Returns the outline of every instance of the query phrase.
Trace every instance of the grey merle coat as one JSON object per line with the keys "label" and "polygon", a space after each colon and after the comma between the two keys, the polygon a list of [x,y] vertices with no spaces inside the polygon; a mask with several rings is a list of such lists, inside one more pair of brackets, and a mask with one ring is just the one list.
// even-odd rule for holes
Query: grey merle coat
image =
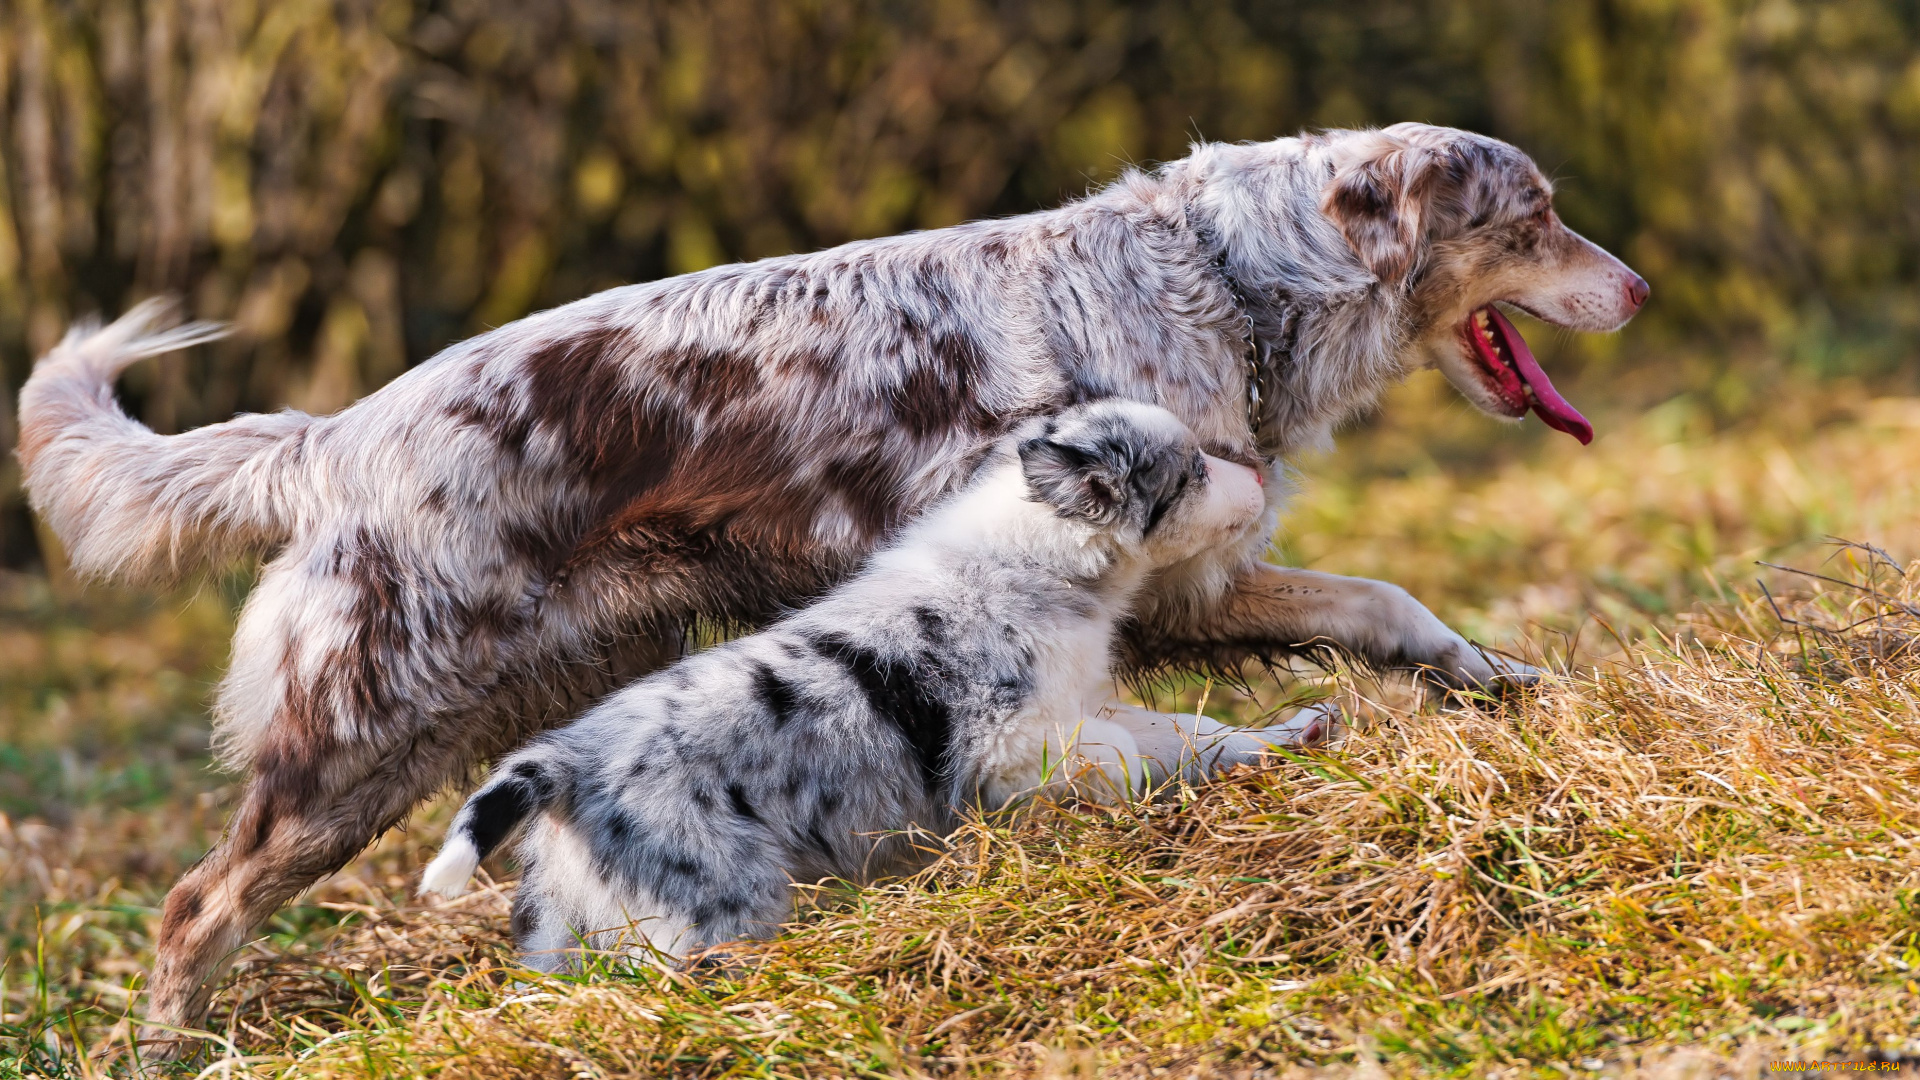
{"label": "grey merle coat", "polygon": [[[1195,437],[1167,411],[1151,406],[1107,400],[1027,423],[1003,440],[973,482],[912,525],[845,584],[763,632],[704,651],[617,693],[581,717],[508,756],[456,817],[446,847],[423,877],[428,891],[459,892],[481,858],[530,818],[512,924],[526,960],[542,968],[563,967],[576,944],[678,956],[691,949],[771,932],[793,909],[793,883],[861,879],[908,864],[917,848],[906,829],[947,830],[967,804],[995,806],[1046,787],[1086,780],[1095,796],[1144,790],[1176,773],[1205,772],[1252,756],[1266,741],[1204,720],[1108,709],[1115,631],[1148,574],[1213,547],[1239,544],[1261,519],[1264,499],[1254,471],[1203,454]],[[1155,726],[1187,742],[1154,748]]]}
{"label": "grey merle coat", "polygon": [[[1571,329],[1612,330],[1645,300],[1645,282],[1555,218],[1549,185],[1523,153],[1495,140],[1448,129],[1403,125],[1238,145],[1213,144],[1055,210],[712,270],[599,294],[459,343],[334,416],[252,415],[174,436],[157,436],[117,408],[111,382],[133,360],[205,337],[203,329],[162,332],[149,306],[104,329],[80,327],[41,361],[21,393],[20,455],[31,500],[82,573],[154,580],[249,550],[270,555],[242,614],[215,714],[224,761],[252,774],[222,840],[169,894],[161,921],[148,1015],[168,1025],[192,1025],[207,1003],[209,975],[285,899],[341,865],[433,791],[680,652],[680,629],[696,618],[752,625],[834,584],[896,527],[969,476],[982,444],[1024,418],[1111,396],[1153,402],[1176,414],[1214,455],[1278,475],[1280,456],[1314,445],[1411,368],[1436,365],[1480,409],[1514,419],[1529,411],[1586,437],[1495,301]],[[1264,563],[1266,527],[1236,549],[1210,552],[1164,570],[1138,602],[1125,645],[1129,664],[1214,663],[1329,647],[1457,684],[1491,679],[1495,665],[1399,588]],[[1277,522],[1282,485],[1267,484],[1266,525]]]}

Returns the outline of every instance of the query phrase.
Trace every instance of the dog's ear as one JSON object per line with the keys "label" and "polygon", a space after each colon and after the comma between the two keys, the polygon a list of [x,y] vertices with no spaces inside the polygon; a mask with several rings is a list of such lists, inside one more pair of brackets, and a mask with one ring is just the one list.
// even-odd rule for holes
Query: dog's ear
{"label": "dog's ear", "polygon": [[1023,440],[1018,449],[1024,475],[1034,499],[1052,506],[1060,516],[1080,519],[1104,527],[1120,517],[1125,496],[1125,478],[1114,474],[1108,464],[1076,447],[1055,441],[1048,434]]}
{"label": "dog's ear", "polygon": [[1399,284],[1416,265],[1424,239],[1428,205],[1446,162],[1441,152],[1380,131],[1350,135],[1336,155],[1333,177],[1323,191],[1322,211],[1337,226],[1355,254],[1378,280],[1390,286]]}

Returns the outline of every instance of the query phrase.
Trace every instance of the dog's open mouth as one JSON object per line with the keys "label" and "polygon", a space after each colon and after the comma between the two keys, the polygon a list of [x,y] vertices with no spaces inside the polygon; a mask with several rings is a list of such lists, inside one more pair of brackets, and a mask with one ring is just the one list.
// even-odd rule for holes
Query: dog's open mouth
{"label": "dog's open mouth", "polygon": [[1530,408],[1550,427],[1572,435],[1583,444],[1589,444],[1594,436],[1591,424],[1557,392],[1518,331],[1504,315],[1490,304],[1471,311],[1463,330],[1475,357],[1483,367],[1489,386],[1509,407],[1512,416],[1521,416]]}

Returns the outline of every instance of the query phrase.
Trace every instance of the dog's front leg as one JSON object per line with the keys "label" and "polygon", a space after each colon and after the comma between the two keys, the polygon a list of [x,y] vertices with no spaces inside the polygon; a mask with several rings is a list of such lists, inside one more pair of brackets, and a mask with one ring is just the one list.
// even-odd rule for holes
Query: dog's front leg
{"label": "dog's front leg", "polygon": [[1041,737],[1036,750],[1015,769],[1001,771],[982,790],[988,806],[998,806],[1041,791],[1068,793],[1097,801],[1124,801],[1163,791],[1175,777],[1197,784],[1243,763],[1256,763],[1275,748],[1317,746],[1330,737],[1339,719],[1339,709],[1323,703],[1300,710],[1285,724],[1256,730],[1239,728],[1199,715],[1170,714],[1112,701],[1094,715],[1035,729]]}
{"label": "dog's front leg", "polygon": [[1235,727],[1198,714],[1170,714],[1115,702],[1103,708],[1100,718],[1126,731],[1135,746],[1135,757],[1127,763],[1131,773],[1142,781],[1142,790],[1158,791],[1177,776],[1189,783],[1201,783],[1240,764],[1255,764],[1274,749],[1318,747],[1333,735],[1341,714],[1336,704],[1318,703],[1299,710],[1284,723],[1258,729]]}
{"label": "dog's front leg", "polygon": [[1210,605],[1171,597],[1145,607],[1130,643],[1136,661],[1146,665],[1170,662],[1231,667],[1247,659],[1331,651],[1354,656],[1381,670],[1413,670],[1429,681],[1448,689],[1491,688],[1531,681],[1536,669],[1482,650],[1451,629],[1401,587],[1374,580],[1254,563],[1238,573],[1226,593]]}

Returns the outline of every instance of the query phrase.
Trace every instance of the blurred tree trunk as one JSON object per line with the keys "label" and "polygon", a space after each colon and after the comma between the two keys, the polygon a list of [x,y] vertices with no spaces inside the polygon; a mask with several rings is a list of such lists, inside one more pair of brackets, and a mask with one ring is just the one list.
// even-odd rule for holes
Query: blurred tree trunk
{"label": "blurred tree trunk", "polygon": [[[231,342],[133,368],[124,391],[143,419],[166,431],[287,404],[319,412],[340,407],[457,338],[617,283],[1056,203],[1135,164],[1181,156],[1191,138],[1265,139],[1307,127],[1418,119],[1482,129],[1520,143],[1561,177],[1564,216],[1653,279],[1658,301],[1628,336],[1575,346],[1614,373],[1693,347],[1755,346],[1817,370],[1880,370],[1902,363],[1920,330],[1915,281],[1920,219],[1920,35],[1911,3],[1667,0],[1306,0],[1297,3],[960,0],[933,5],[875,0],[562,0],[540,4],[482,0],[0,0],[0,448],[14,442],[12,392],[73,316],[117,312],[148,293],[179,292],[197,315],[235,321]],[[23,567],[40,559],[11,460],[0,470],[0,565]]]}

